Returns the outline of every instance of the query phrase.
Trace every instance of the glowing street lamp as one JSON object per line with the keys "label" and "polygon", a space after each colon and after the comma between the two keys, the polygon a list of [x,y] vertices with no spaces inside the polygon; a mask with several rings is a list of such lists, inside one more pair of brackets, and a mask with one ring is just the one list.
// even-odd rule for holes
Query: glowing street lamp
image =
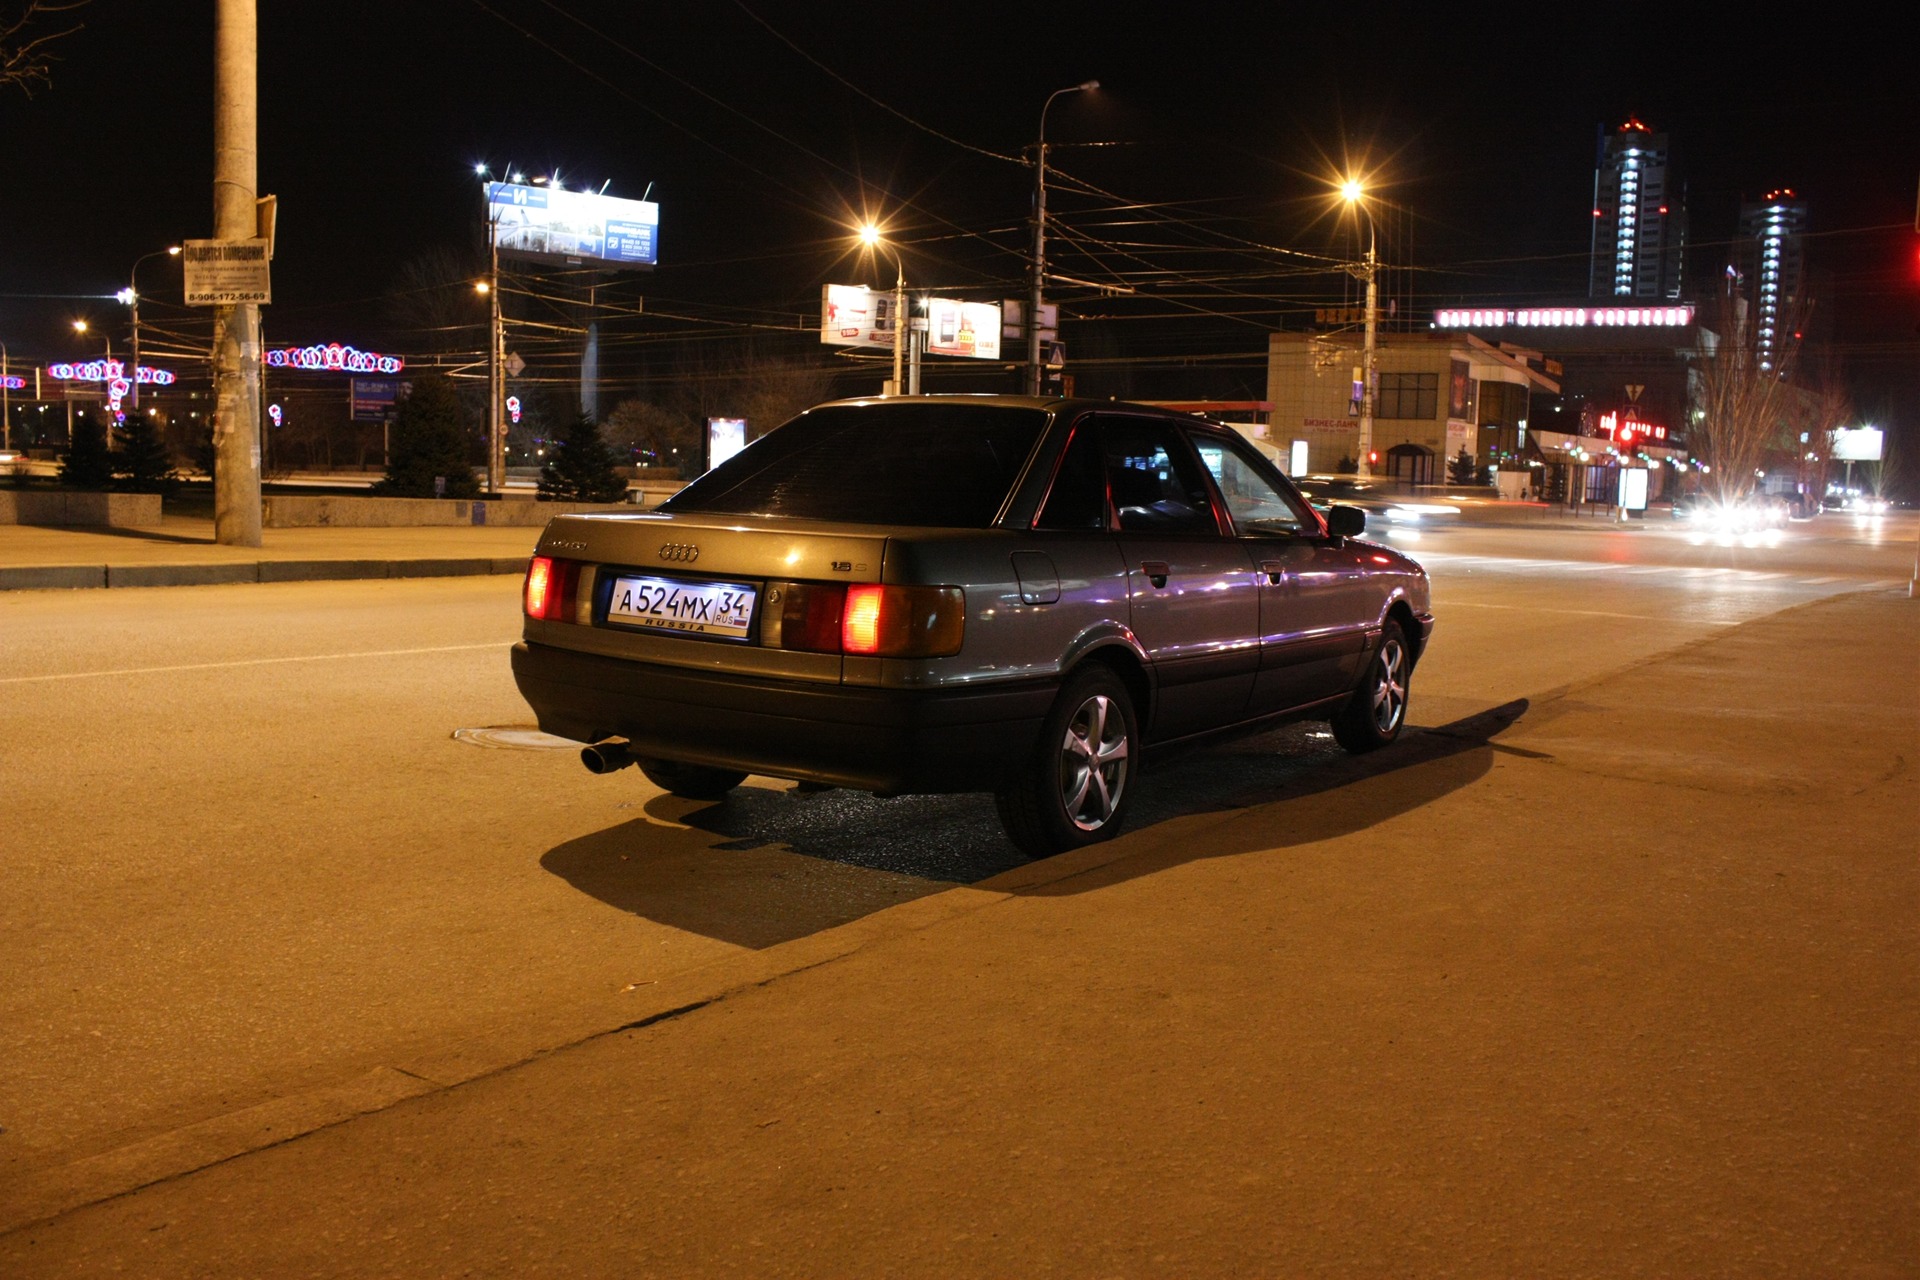
{"label": "glowing street lamp", "polygon": [[905,298],[904,267],[898,252],[885,241],[881,228],[869,221],[861,227],[859,234],[861,242],[869,249],[884,250],[893,257],[897,271],[892,308],[892,375],[893,391],[896,395],[902,392],[903,358],[903,338],[906,322],[904,303]]}

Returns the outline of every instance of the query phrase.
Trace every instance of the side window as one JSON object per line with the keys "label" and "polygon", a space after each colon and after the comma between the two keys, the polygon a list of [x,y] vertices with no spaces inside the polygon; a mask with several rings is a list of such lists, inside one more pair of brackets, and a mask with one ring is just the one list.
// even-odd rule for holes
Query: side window
{"label": "side window", "polygon": [[1036,528],[1050,530],[1104,530],[1106,526],[1106,483],[1101,461],[1098,428],[1089,420],[1078,426],[1060,463],[1051,488],[1036,524]]}
{"label": "side window", "polygon": [[1171,424],[1115,417],[1101,422],[1101,437],[1108,485],[1123,532],[1190,533],[1219,533],[1206,483],[1190,453]]}
{"label": "side window", "polygon": [[1235,436],[1195,432],[1192,439],[1197,451],[1214,478],[1237,530],[1243,536],[1284,536],[1319,533],[1320,525],[1302,502],[1266,474],[1251,446]]}

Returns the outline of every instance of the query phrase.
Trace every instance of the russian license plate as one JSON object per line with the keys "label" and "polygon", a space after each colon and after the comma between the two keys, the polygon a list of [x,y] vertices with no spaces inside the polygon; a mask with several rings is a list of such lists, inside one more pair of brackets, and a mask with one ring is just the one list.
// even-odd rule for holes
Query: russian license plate
{"label": "russian license plate", "polygon": [[693,581],[647,577],[617,576],[613,580],[607,616],[612,621],[685,634],[747,639],[757,592],[753,587],[735,583]]}

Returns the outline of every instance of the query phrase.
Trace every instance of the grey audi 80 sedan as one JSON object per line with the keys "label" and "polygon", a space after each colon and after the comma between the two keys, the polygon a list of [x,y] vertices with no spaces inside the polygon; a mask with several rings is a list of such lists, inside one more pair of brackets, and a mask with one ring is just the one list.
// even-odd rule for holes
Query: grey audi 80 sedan
{"label": "grey audi 80 sedan", "polygon": [[1303,719],[1325,720],[1350,752],[1388,745],[1405,724],[1409,678],[1433,627],[1428,578],[1417,563],[1363,539],[1364,514],[1336,505],[1322,517],[1260,453],[1230,429],[1187,415],[1120,403],[1012,397],[933,396],[844,400],[805,411],[648,512],[557,516],[544,530],[525,579],[523,639],[511,654],[515,679],[544,731],[582,742],[584,762],[598,773],[636,763],[653,783],[680,796],[715,800],[753,774],[887,795],[991,791],[1010,838],[1037,857],[1111,837],[1121,827],[1144,756],[1171,745]]}

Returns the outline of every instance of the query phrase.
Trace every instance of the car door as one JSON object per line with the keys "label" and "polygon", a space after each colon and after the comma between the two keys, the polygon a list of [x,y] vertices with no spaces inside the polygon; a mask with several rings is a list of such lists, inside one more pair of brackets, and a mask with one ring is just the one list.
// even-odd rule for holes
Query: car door
{"label": "car door", "polygon": [[1198,459],[1174,422],[1153,418],[1104,413],[1096,416],[1116,537],[1127,570],[1131,629],[1153,663],[1157,695],[1149,735],[1161,741],[1228,724],[1244,718],[1259,664],[1260,600],[1247,555],[1239,540],[1227,534]]}
{"label": "car door", "polygon": [[1234,531],[1254,569],[1259,600],[1260,658],[1249,706],[1250,714],[1266,714],[1305,705],[1343,693],[1352,686],[1370,626],[1378,621],[1378,608],[1368,596],[1363,553],[1344,540],[1327,537],[1321,520],[1253,447],[1232,431],[1196,428],[1188,433],[1219,491]]}

